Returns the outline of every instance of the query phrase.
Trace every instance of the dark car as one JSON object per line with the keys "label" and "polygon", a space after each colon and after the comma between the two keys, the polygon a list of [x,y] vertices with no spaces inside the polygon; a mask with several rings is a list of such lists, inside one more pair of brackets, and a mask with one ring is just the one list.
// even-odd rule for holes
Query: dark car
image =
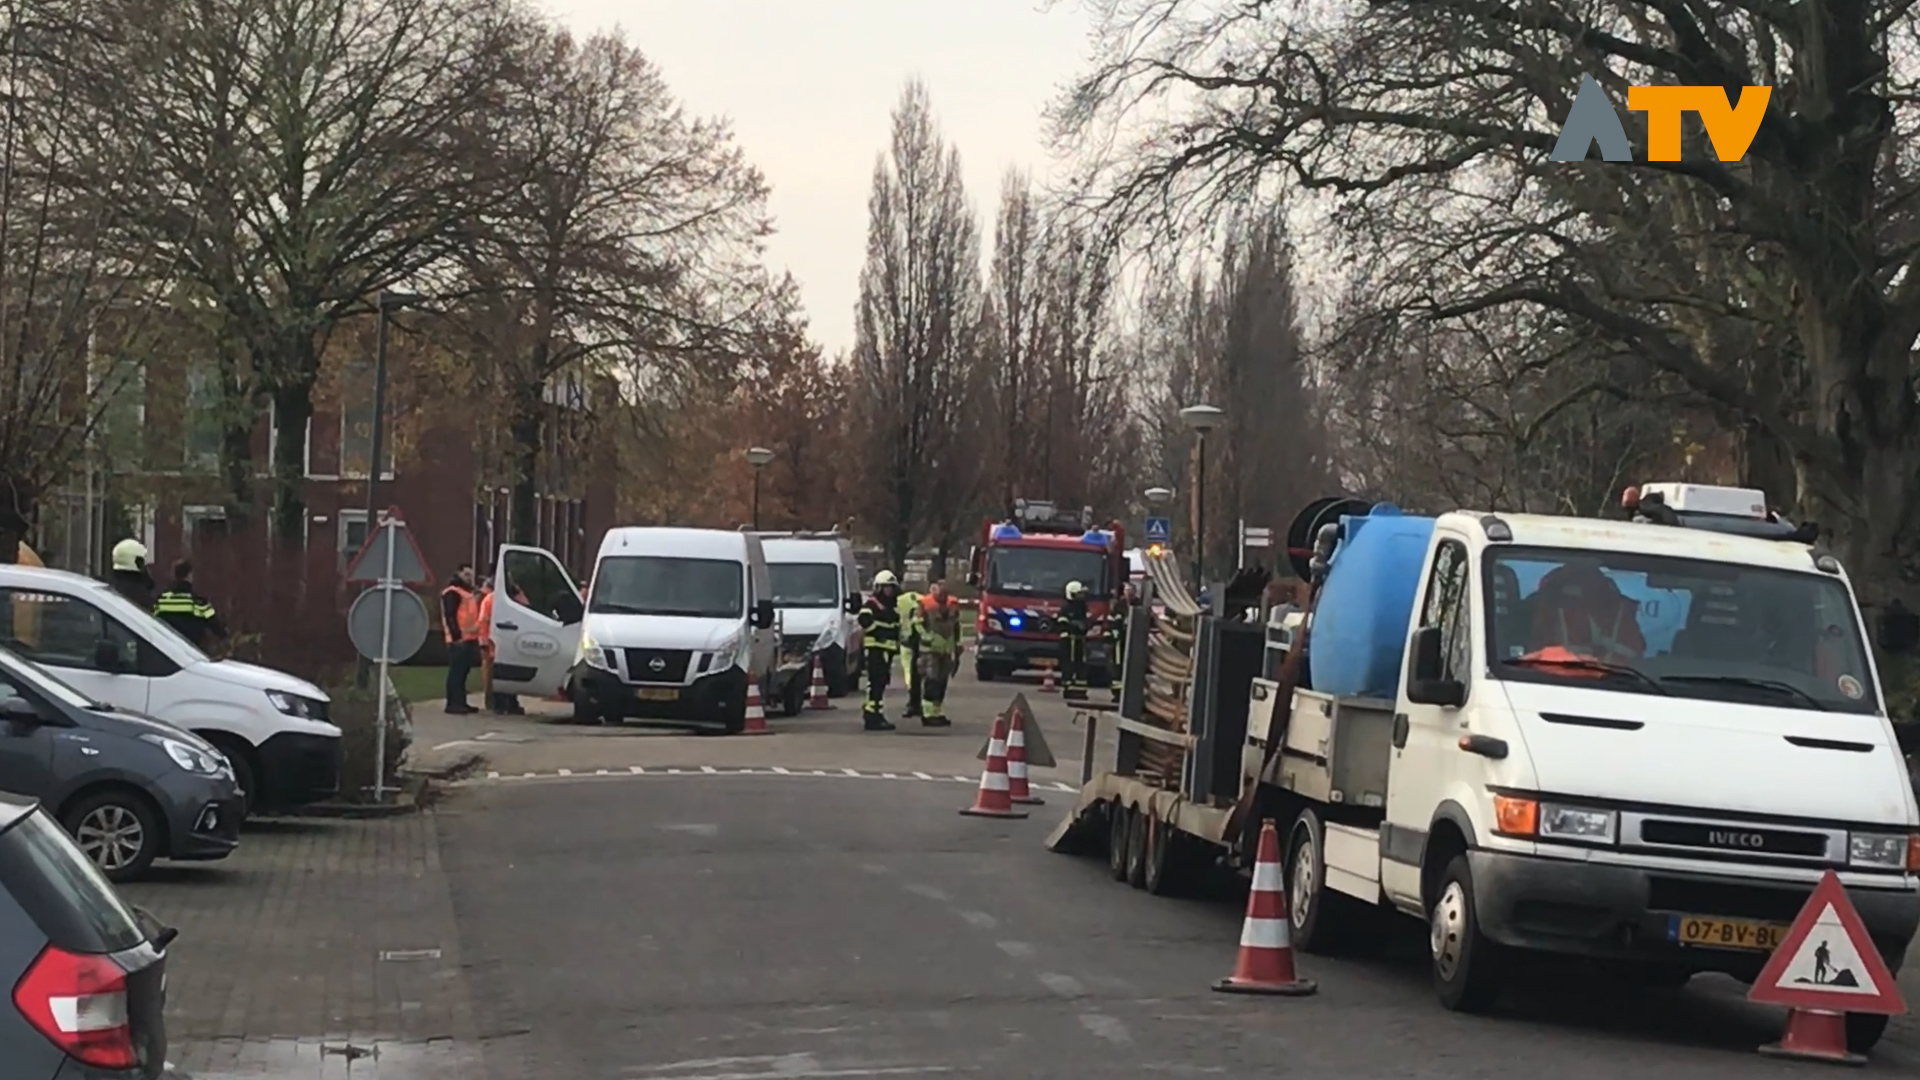
{"label": "dark car", "polygon": [[237,847],[245,803],[229,762],[214,746],[192,733],[94,701],[37,666],[0,647],[0,790],[36,799],[46,806],[74,837],[82,852],[114,882],[141,876],[156,858],[203,860],[223,859]]}
{"label": "dark car", "polygon": [[127,906],[52,819],[33,802],[0,794],[0,987],[11,987],[10,997],[0,1003],[0,1072],[9,1080],[154,1080],[166,1075],[165,956],[173,935]]}

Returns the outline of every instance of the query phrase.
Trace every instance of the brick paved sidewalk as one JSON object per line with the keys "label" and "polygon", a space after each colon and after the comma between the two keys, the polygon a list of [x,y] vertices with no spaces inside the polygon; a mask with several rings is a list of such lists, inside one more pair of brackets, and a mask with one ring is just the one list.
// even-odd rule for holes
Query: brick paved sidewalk
{"label": "brick paved sidewalk", "polygon": [[466,1080],[483,1075],[449,893],[429,813],[382,821],[284,821],[250,825],[238,852],[223,863],[160,867],[153,880],[125,887],[124,894],[181,932],[169,955],[169,1027],[172,1060],[194,1080],[309,1080],[348,1076],[370,1080]]}

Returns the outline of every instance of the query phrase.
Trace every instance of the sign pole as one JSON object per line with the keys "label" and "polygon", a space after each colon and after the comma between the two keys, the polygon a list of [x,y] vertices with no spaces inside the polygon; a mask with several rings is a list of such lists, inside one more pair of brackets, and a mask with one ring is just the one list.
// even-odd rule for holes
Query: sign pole
{"label": "sign pole", "polygon": [[[390,538],[387,547],[384,574],[381,584],[383,591],[383,613],[379,661],[378,700],[376,711],[374,800],[376,804],[384,801],[385,762],[384,758],[387,722],[387,704],[392,637],[393,591],[398,587],[395,577],[395,563],[398,546],[398,535]],[[386,528],[391,530],[399,528],[397,516],[391,514]]]}

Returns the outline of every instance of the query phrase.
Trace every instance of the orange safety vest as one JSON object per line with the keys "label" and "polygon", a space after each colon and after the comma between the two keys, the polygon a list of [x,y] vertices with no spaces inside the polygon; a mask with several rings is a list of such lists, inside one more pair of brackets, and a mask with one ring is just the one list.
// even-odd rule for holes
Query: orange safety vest
{"label": "orange safety vest", "polygon": [[491,634],[494,593],[492,587],[483,591],[478,607],[478,624],[476,636],[483,650],[490,650],[493,644]]}
{"label": "orange safety vest", "polygon": [[[443,596],[450,592],[456,594],[458,602],[457,615],[457,628],[462,639],[470,640],[479,638],[481,620],[480,616],[481,604],[479,597],[471,590],[455,585],[449,585],[443,591]],[[444,627],[445,639],[450,644],[456,641],[455,627]]]}

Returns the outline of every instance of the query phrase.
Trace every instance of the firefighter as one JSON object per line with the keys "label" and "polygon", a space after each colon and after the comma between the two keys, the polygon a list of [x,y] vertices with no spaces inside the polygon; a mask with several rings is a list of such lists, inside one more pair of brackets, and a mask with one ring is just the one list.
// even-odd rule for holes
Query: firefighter
{"label": "firefighter", "polygon": [[448,655],[448,669],[445,686],[446,697],[445,710],[449,715],[468,715],[477,711],[466,701],[466,683],[473,668],[479,664],[479,624],[480,598],[474,587],[474,571],[471,563],[462,563],[442,592],[442,619]]}
{"label": "firefighter", "polygon": [[923,650],[922,629],[920,622],[922,595],[916,592],[902,591],[896,604],[900,614],[901,667],[904,684],[908,692],[908,702],[902,716],[909,719],[921,718],[923,714],[922,683],[920,672],[920,659]]}
{"label": "firefighter", "polygon": [[901,643],[901,614],[898,604],[899,588],[897,576],[891,570],[881,570],[874,576],[871,594],[859,611],[858,621],[863,634],[863,647],[867,694],[863,709],[864,728],[868,731],[892,731],[896,727],[885,718],[883,699]]}
{"label": "firefighter", "polygon": [[1111,691],[1115,702],[1120,701],[1124,679],[1124,659],[1129,620],[1134,603],[1133,588],[1130,584],[1110,602],[1106,623],[1106,628],[1110,643],[1111,673]]}
{"label": "firefighter", "polygon": [[949,680],[958,671],[960,648],[960,614],[957,602],[946,590],[943,582],[934,582],[920,602],[917,623],[920,647],[917,652],[918,684],[924,714],[921,722],[928,727],[949,727],[951,723],[944,713],[944,702]]}
{"label": "firefighter", "polygon": [[1071,581],[1065,587],[1066,599],[1057,616],[1063,650],[1062,663],[1063,694],[1070,698],[1084,698],[1086,689],[1086,652],[1087,638],[1090,628],[1090,617],[1086,598],[1087,588],[1083,582]]}
{"label": "firefighter", "polygon": [[213,605],[204,597],[196,593],[193,586],[193,567],[190,560],[182,559],[174,562],[171,586],[158,595],[153,606],[154,615],[199,647],[205,649],[214,639],[227,637],[227,630]]}
{"label": "firefighter", "polygon": [[111,571],[109,581],[114,590],[143,610],[151,610],[155,600],[155,584],[150,574],[147,563],[149,551],[139,540],[128,538],[115,545],[111,553]]}

